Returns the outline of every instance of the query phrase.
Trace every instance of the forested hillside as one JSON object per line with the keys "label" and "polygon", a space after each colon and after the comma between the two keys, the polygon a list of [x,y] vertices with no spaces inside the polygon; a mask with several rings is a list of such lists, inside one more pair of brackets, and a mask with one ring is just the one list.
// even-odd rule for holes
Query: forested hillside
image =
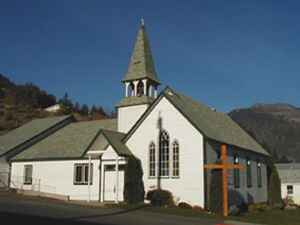
{"label": "forested hillside", "polygon": [[300,162],[300,109],[294,106],[286,104],[257,104],[249,108],[233,110],[229,114],[233,120],[234,120],[250,134],[269,151],[277,162],[288,162],[294,160]]}
{"label": "forested hillside", "polygon": [[[79,120],[91,120],[102,119],[108,117],[101,106],[93,106],[90,108],[85,104],[81,105],[78,103],[73,103],[66,93],[61,99],[57,100],[55,96],[48,93],[32,83],[20,84],[16,84],[0,73],[0,135],[25,123],[35,118],[40,118],[58,115],[73,114]],[[44,109],[55,104],[60,104],[61,110],[55,113],[46,112]]]}

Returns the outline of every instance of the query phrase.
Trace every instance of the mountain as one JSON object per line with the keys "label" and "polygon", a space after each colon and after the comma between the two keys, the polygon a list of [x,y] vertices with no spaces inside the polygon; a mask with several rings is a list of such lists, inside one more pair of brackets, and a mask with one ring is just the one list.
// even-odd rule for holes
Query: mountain
{"label": "mountain", "polygon": [[[57,101],[55,96],[46,92],[46,91],[39,88],[38,86],[31,83],[21,84],[16,84],[7,77],[1,74],[0,75],[0,135],[10,130],[20,126],[29,121],[35,118],[40,118],[58,115],[70,114],[74,114],[78,120],[94,120],[106,118],[108,117],[101,106],[94,106],[90,108],[84,103],[81,107],[79,103],[73,104],[72,100],[69,98],[67,92],[62,98]],[[44,109],[55,104],[61,104],[61,111],[54,113],[46,112]]]}
{"label": "mountain", "polygon": [[300,163],[300,109],[292,105],[283,103],[278,103],[276,104],[256,104],[249,108],[237,109],[230,112],[229,116],[243,128],[270,152],[276,162],[288,162],[294,160]]}

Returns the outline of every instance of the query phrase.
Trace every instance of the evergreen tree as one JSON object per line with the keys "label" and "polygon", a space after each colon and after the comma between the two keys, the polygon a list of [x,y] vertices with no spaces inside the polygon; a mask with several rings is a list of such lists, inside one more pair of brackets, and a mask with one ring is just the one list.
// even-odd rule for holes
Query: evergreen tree
{"label": "evergreen tree", "polygon": [[124,192],[124,200],[129,204],[134,204],[139,203],[144,201],[144,195],[145,195],[143,179],[143,172],[140,160],[139,160],[133,156],[129,156],[131,157],[128,157],[127,163],[125,167],[125,171]]}
{"label": "evergreen tree", "polygon": [[277,169],[276,168],[273,162],[270,159],[270,162],[268,162],[268,201],[269,205],[276,208],[280,208],[283,206],[283,202],[281,196],[281,184]]}
{"label": "evergreen tree", "polygon": [[218,169],[212,169],[211,172],[211,180],[210,189],[209,206],[209,210],[213,212],[218,214],[222,214],[223,210],[223,193],[222,186],[223,188],[222,179],[222,170]]}
{"label": "evergreen tree", "polygon": [[84,116],[88,116],[89,114],[89,107],[85,104],[83,104],[80,111],[80,114]]}
{"label": "evergreen tree", "polygon": [[73,104],[71,100],[69,98],[67,93],[66,92],[62,99],[59,100],[59,104],[61,105],[63,113],[65,114],[69,114],[72,113],[73,109]]}
{"label": "evergreen tree", "polygon": [[111,111],[110,116],[108,117],[112,118],[116,118],[117,116],[117,112],[115,111]]}
{"label": "evergreen tree", "polygon": [[104,110],[100,105],[97,110],[97,112],[105,117],[107,117],[107,115]]}
{"label": "evergreen tree", "polygon": [[94,105],[93,104],[90,112],[90,113],[93,117],[97,112],[97,107]]}
{"label": "evergreen tree", "polygon": [[73,108],[74,112],[79,113],[80,111],[80,105],[77,101],[74,106],[74,110]]}

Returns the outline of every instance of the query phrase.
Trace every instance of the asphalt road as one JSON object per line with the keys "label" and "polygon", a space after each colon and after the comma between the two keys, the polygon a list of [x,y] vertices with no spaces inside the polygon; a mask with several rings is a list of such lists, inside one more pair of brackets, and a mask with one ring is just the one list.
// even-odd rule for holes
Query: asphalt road
{"label": "asphalt road", "polygon": [[90,225],[94,225],[98,224],[103,225],[215,225],[221,222],[205,218],[186,217],[166,214],[155,213],[140,209],[127,210],[118,208],[95,208],[80,206],[53,200],[38,199],[18,196],[14,194],[6,194],[0,193],[0,211],[1,225],[3,221],[7,221],[7,224],[20,224],[21,222],[24,224],[54,225],[59,224]]}

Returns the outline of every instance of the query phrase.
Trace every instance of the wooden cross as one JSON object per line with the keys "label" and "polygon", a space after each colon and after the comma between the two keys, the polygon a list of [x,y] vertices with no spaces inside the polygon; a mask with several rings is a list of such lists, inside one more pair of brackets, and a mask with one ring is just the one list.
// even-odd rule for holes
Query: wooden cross
{"label": "wooden cross", "polygon": [[223,214],[225,217],[228,216],[228,170],[231,169],[243,169],[243,167],[241,165],[228,163],[227,160],[228,159],[227,152],[227,146],[226,144],[222,144],[221,147],[221,163],[219,164],[208,164],[204,165],[204,168],[207,169],[221,169],[222,171],[223,197]]}

